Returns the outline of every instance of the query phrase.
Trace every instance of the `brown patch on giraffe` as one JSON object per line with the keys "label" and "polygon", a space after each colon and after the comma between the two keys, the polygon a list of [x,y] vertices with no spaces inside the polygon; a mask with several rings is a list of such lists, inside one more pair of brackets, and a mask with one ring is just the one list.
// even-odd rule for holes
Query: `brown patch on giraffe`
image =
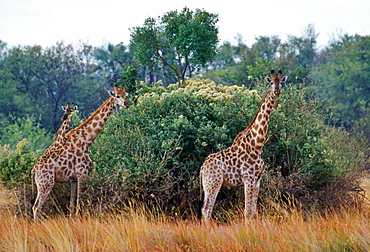
{"label": "brown patch on giraffe", "polygon": [[76,152],[75,152],[77,157],[81,157],[83,154],[81,150],[79,149],[77,149]]}
{"label": "brown patch on giraffe", "polygon": [[257,143],[262,144],[264,143],[264,138],[262,137],[257,137]]}
{"label": "brown patch on giraffe", "polygon": [[261,114],[259,114],[257,119],[258,119],[260,122],[263,117],[263,115]]}
{"label": "brown patch on giraffe", "polygon": [[251,139],[250,141],[250,145],[254,147],[255,145],[256,147],[256,144],[255,139]]}
{"label": "brown patch on giraffe", "polygon": [[257,155],[252,153],[252,154],[249,155],[249,156],[253,161],[257,160],[258,156]]}
{"label": "brown patch on giraffe", "polygon": [[268,125],[266,124],[263,128],[264,134],[266,134],[268,130]]}
{"label": "brown patch on giraffe", "polygon": [[251,132],[252,137],[255,138],[257,136],[257,132],[256,131],[252,129]]}

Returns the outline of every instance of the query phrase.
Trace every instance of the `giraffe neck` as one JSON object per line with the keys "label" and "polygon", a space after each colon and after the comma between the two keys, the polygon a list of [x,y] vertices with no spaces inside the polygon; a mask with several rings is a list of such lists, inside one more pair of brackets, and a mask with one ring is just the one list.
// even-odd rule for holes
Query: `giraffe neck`
{"label": "giraffe neck", "polygon": [[54,143],[59,143],[65,140],[65,136],[68,132],[70,128],[71,120],[72,119],[68,118],[67,119],[63,121],[63,122],[58,130],[58,131],[53,142]]}
{"label": "giraffe neck", "polygon": [[263,101],[254,117],[252,121],[246,129],[238,134],[234,141],[236,144],[241,141],[247,141],[247,144],[253,147],[257,150],[262,151],[265,141],[266,136],[268,129],[268,125],[270,117],[274,104],[276,100],[276,97],[273,92],[272,88],[270,88],[265,96]]}
{"label": "giraffe neck", "polygon": [[84,145],[88,148],[92,143],[100,132],[105,123],[110,115],[114,110],[115,106],[114,105],[114,98],[110,97],[89,117],[86,121],[76,128],[70,131],[65,137],[69,141],[74,143],[79,142],[79,144]]}

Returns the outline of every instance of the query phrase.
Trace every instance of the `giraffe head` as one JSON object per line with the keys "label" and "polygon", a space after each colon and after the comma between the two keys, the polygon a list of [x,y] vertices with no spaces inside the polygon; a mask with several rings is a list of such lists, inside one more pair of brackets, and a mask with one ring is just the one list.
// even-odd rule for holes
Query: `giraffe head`
{"label": "giraffe head", "polygon": [[115,106],[119,109],[123,107],[125,108],[129,108],[129,106],[127,100],[127,95],[123,86],[120,88],[116,85],[114,85],[114,91],[108,91],[109,94],[113,97]]}
{"label": "giraffe head", "polygon": [[67,106],[62,106],[62,111],[63,109],[64,113],[61,119],[63,121],[65,121],[71,113],[75,110],[77,110],[77,106],[74,103],[70,104],[68,102]]}
{"label": "giraffe head", "polygon": [[276,77],[274,69],[271,69],[271,73],[270,74],[271,78],[269,77],[267,77],[265,78],[268,83],[272,84],[272,88],[274,93],[276,97],[279,97],[281,89],[282,89],[283,85],[283,83],[285,83],[288,77],[286,76],[282,76],[282,70],[280,69],[278,70],[278,74]]}

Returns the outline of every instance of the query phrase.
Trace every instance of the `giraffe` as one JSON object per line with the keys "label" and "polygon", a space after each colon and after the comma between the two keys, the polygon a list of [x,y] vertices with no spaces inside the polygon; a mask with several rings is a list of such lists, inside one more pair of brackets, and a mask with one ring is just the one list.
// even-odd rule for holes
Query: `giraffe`
{"label": "giraffe", "polygon": [[123,86],[120,88],[115,85],[113,91],[109,91],[110,97],[83,123],[66,134],[61,144],[45,155],[41,156],[33,169],[33,174],[37,188],[37,195],[36,200],[33,206],[33,216],[36,221],[46,199],[53,188],[55,183],[62,183],[71,182],[70,212],[71,216],[78,213],[80,204],[80,197],[82,184],[87,175],[92,163],[91,159],[88,152],[89,147],[100,132],[105,123],[116,107],[120,108],[122,107],[129,108],[127,101],[126,94]]}
{"label": "giraffe", "polygon": [[[72,122],[70,116],[72,112],[77,110],[77,106],[74,105],[74,103],[70,104],[68,102],[67,106],[63,106],[61,107],[64,112],[64,113],[61,119],[62,123],[58,130],[52,143],[45,151],[43,155],[43,156],[47,156],[60,146],[65,139],[65,136],[68,132],[70,128],[71,122]],[[37,163],[33,168],[31,171],[32,185],[32,194],[34,191],[33,183],[34,177],[34,173],[35,173],[38,162],[41,162],[42,160],[40,157]],[[34,198],[30,203],[34,204],[35,200]]]}
{"label": "giraffe", "polygon": [[59,128],[51,146],[46,150],[44,154],[48,152],[53,147],[58,145],[65,141],[65,136],[68,132],[70,128],[71,122],[72,122],[70,116],[72,112],[77,110],[77,106],[74,103],[70,104],[68,102],[67,106],[62,106],[62,111],[63,109],[64,113],[61,119],[63,122]]}
{"label": "giraffe", "polygon": [[245,203],[245,207],[244,214],[246,222],[249,217],[254,217],[256,213],[256,207],[261,177],[264,171],[264,162],[261,157],[262,149],[265,143],[270,115],[277,97],[279,97],[282,85],[287,80],[287,76],[282,77],[282,70],[278,69],[278,74],[276,77],[274,69],[271,69],[270,77],[265,78],[271,85],[263,101],[253,119],[247,128],[236,136],[231,146],[207,157],[200,170],[200,182],[204,192],[204,201],[200,213],[203,219],[207,223],[210,221],[211,215],[216,199],[218,193],[222,185],[229,187],[227,188],[244,185]]}

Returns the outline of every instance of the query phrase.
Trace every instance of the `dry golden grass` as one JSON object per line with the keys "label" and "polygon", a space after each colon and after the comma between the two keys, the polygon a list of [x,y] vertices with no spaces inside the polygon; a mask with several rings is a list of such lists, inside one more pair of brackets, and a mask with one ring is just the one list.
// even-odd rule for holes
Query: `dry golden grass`
{"label": "dry golden grass", "polygon": [[142,208],[136,211],[132,210],[121,214],[104,214],[100,216],[92,216],[86,213],[77,218],[55,217],[36,223],[26,218],[17,218],[8,211],[0,212],[0,251],[366,251],[370,250],[370,220],[369,209],[358,211],[343,210],[343,212],[307,218],[298,213],[293,213],[288,217],[279,220],[267,216],[256,220],[252,220],[245,224],[241,217],[229,216],[236,219],[227,224],[202,225],[194,221],[170,220],[147,211]]}
{"label": "dry golden grass", "polygon": [[0,181],[0,211],[3,209],[10,207],[14,207],[17,203],[16,191],[4,188],[4,187],[1,180]]}

